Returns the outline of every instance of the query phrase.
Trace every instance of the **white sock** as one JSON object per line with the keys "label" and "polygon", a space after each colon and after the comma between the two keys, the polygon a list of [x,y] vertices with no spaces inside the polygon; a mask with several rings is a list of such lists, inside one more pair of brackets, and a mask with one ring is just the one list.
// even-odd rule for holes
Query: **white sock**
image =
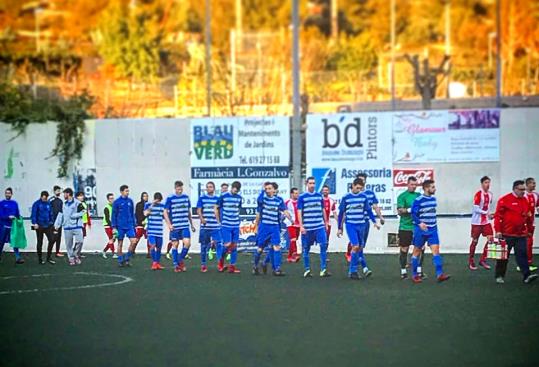
{"label": "white sock", "polygon": [[422,267],[420,266],[417,267],[417,272],[420,273],[422,273]]}
{"label": "white sock", "polygon": [[402,269],[401,270],[401,275],[407,274],[407,272],[406,268]]}

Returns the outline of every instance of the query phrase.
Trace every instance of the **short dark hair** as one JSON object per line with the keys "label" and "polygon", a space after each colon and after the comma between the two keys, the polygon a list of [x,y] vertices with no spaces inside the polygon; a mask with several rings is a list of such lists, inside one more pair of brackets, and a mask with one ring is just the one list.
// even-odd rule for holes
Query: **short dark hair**
{"label": "short dark hair", "polygon": [[49,197],[49,195],[48,191],[42,191],[40,195],[40,197],[44,196]]}
{"label": "short dark hair", "polygon": [[491,180],[490,177],[486,176],[483,176],[480,180],[481,185],[483,183],[487,180]]}
{"label": "short dark hair", "polygon": [[271,184],[275,190],[278,190],[279,186],[276,182],[272,182]]}
{"label": "short dark hair", "polygon": [[177,182],[176,180],[174,184],[175,188],[178,187],[183,187],[183,182],[179,180]]}
{"label": "short dark hair", "polygon": [[107,193],[106,198],[108,199],[115,194],[111,193]]}
{"label": "short dark hair", "polygon": [[433,180],[425,180],[422,185],[423,189],[424,189],[429,186],[433,184],[434,184],[435,181]]}
{"label": "short dark hair", "polygon": [[63,193],[65,193],[71,196],[73,196],[73,190],[71,188],[67,188],[63,190]]}
{"label": "short dark hair", "polygon": [[231,188],[235,188],[239,191],[241,188],[241,183],[238,181],[234,181],[231,186],[233,187]]}
{"label": "short dark hair", "polygon": [[533,181],[534,181],[536,180],[532,177],[528,177],[527,179],[526,177],[525,184],[527,185],[531,183]]}
{"label": "short dark hair", "polygon": [[215,188],[215,185],[213,181],[208,181],[206,184],[206,186],[211,185]]}
{"label": "short dark hair", "polygon": [[163,198],[162,194],[160,192],[156,192],[155,194],[154,192],[154,200],[162,200]]}
{"label": "short dark hair", "polygon": [[8,192],[13,193],[13,189],[10,187],[9,187],[4,190],[6,191],[10,191]]}
{"label": "short dark hair", "polygon": [[513,182],[513,188],[514,190],[517,186],[524,185],[525,185],[525,181],[523,180],[517,180]]}
{"label": "short dark hair", "polygon": [[123,185],[120,186],[120,192],[122,192],[129,188],[128,185],[123,184]]}
{"label": "short dark hair", "polygon": [[362,178],[356,177],[353,182],[352,184],[353,186],[358,185],[364,186],[362,185],[364,185],[364,181],[361,179]]}
{"label": "short dark hair", "polygon": [[330,189],[329,185],[325,184],[321,187],[324,188]]}
{"label": "short dark hair", "polygon": [[292,188],[291,188],[290,192],[293,193],[300,190],[297,189],[299,188],[294,187]]}
{"label": "short dark hair", "polygon": [[265,181],[263,185],[266,186],[271,184],[271,182],[269,181]]}
{"label": "short dark hair", "polygon": [[308,176],[310,177],[307,177],[305,182],[307,183],[311,180],[314,180],[315,182],[315,178],[312,176]]}
{"label": "short dark hair", "polygon": [[418,181],[416,177],[412,175],[408,177],[407,182],[409,183],[413,181],[415,182]]}
{"label": "short dark hair", "polygon": [[62,188],[60,186],[56,185],[54,185],[53,190],[54,191],[59,190]]}
{"label": "short dark hair", "polygon": [[227,187],[230,185],[227,183],[223,183],[222,182],[221,187],[226,186]]}
{"label": "short dark hair", "polygon": [[362,172],[361,172],[357,174],[356,177],[357,178],[361,178],[365,180],[366,180],[368,176],[366,176],[368,175]]}
{"label": "short dark hair", "polygon": [[78,191],[75,196],[75,197],[84,196],[84,193],[82,191]]}

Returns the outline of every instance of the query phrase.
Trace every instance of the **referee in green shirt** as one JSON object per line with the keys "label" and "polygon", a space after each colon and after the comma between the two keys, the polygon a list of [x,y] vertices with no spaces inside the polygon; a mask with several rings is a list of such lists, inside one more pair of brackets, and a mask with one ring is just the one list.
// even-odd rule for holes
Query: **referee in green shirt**
{"label": "referee in green shirt", "polygon": [[[406,268],[408,251],[410,246],[412,245],[413,235],[413,230],[414,228],[411,213],[411,208],[414,201],[420,194],[416,192],[417,184],[417,178],[413,176],[410,176],[407,181],[407,190],[399,195],[397,199],[397,211],[400,218],[398,236],[398,241],[400,249],[400,256],[399,256],[401,271],[401,279],[405,279],[408,277]],[[418,268],[418,272],[423,278],[422,265],[424,252],[422,252]]]}

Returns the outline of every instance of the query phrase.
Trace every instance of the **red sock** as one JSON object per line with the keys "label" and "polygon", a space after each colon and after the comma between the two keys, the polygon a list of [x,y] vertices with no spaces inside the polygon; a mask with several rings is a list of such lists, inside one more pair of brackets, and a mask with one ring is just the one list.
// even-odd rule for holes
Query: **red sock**
{"label": "red sock", "polygon": [[297,240],[293,239],[290,241],[290,245],[288,254],[288,258],[293,258],[291,257],[297,253],[297,248],[296,241]]}
{"label": "red sock", "polygon": [[488,239],[485,243],[482,254],[480,260],[480,262],[484,262],[486,260],[487,256],[488,246],[489,242]]}
{"label": "red sock", "polygon": [[347,248],[346,256],[349,257],[351,256],[351,253],[352,247],[351,243],[348,243]]}
{"label": "red sock", "polygon": [[472,241],[469,248],[469,260],[470,262],[474,260],[474,257],[477,245],[477,241],[472,240]]}

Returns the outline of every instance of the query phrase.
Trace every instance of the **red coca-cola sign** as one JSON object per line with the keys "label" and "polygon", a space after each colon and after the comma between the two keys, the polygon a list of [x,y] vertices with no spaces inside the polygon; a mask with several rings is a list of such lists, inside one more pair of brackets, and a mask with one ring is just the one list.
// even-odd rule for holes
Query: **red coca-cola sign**
{"label": "red coca-cola sign", "polygon": [[409,176],[414,176],[418,179],[418,184],[422,184],[424,181],[429,179],[432,180],[434,179],[434,170],[430,168],[425,168],[421,169],[393,169],[393,183],[394,187],[406,187]]}

